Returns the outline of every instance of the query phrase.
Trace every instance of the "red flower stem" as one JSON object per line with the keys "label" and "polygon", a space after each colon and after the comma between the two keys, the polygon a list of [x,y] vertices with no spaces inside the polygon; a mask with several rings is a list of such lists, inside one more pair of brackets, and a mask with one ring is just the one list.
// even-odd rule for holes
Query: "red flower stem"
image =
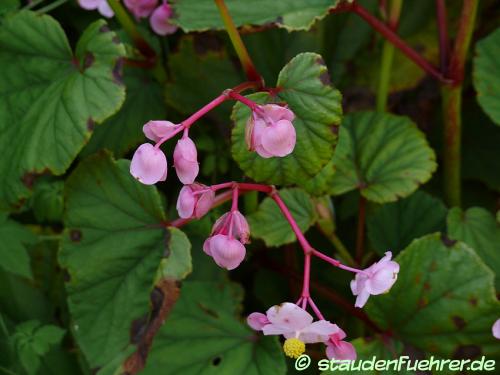
{"label": "red flower stem", "polygon": [[[354,2],[347,8],[362,18],[383,36],[417,65],[422,68],[422,69],[442,83],[451,83],[440,71],[413,49],[383,22],[378,19],[356,2]],[[343,7],[341,10],[345,10]]]}
{"label": "red flower stem", "polygon": [[230,89],[227,93],[228,96],[233,99],[239,101],[250,108],[253,111],[257,111],[258,105],[258,104],[247,98],[236,92]]}
{"label": "red flower stem", "polygon": [[249,81],[253,81],[259,83],[259,88],[263,88],[263,78],[258,72],[244,44],[225,3],[224,0],[214,0],[217,6],[227,32],[244,70]]}
{"label": "red flower stem", "polygon": [[302,297],[308,299],[310,296],[309,288],[310,278],[311,258],[311,254],[310,253],[306,253],[305,255],[304,262],[303,284],[303,286],[301,294]]}
{"label": "red flower stem", "polygon": [[362,273],[366,271],[347,266],[343,264],[339,261],[324,254],[318,251],[319,250],[312,249],[312,250],[311,254],[321,259],[326,262],[331,264],[341,269],[355,273]]}
{"label": "red flower stem", "polygon": [[313,301],[311,297],[310,299],[309,297],[308,302],[314,312],[320,321],[321,320],[325,320],[322,314],[319,309]]}
{"label": "red flower stem", "polygon": [[436,12],[438,31],[439,42],[440,64],[440,69],[443,74],[447,74],[447,69],[449,50],[449,43],[447,25],[447,12],[446,7],[445,0],[436,0]]}
{"label": "red flower stem", "polygon": [[239,191],[237,183],[233,188],[232,191],[232,204],[231,211],[233,211],[233,212],[238,210],[238,201]]}

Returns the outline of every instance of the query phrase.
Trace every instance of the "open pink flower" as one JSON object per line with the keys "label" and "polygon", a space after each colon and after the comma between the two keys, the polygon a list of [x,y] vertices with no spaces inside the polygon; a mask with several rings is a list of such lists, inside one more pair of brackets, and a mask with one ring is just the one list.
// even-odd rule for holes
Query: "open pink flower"
{"label": "open pink flower", "polygon": [[195,180],[199,172],[199,165],[197,159],[197,150],[195,144],[188,136],[184,136],[178,140],[177,144],[174,150],[174,166],[176,170],[177,175],[180,181],[184,184],[192,184]]}
{"label": "open pink flower", "polygon": [[342,340],[346,337],[345,332],[340,328],[336,325],[335,325],[337,329],[336,332],[330,335],[329,339],[326,343],[326,354],[329,359],[344,360],[355,360],[357,356],[354,346],[350,343]]}
{"label": "open pink flower", "polygon": [[246,250],[244,246],[240,241],[223,234],[218,234],[208,238],[203,245],[203,249],[206,254],[212,257],[218,266],[230,270],[237,268],[245,258]]}
{"label": "open pink flower", "polygon": [[178,27],[170,23],[170,20],[173,14],[173,12],[169,4],[165,0],[165,2],[154,10],[150,18],[150,23],[151,27],[156,34],[164,36],[175,33]]}
{"label": "open pink flower", "polygon": [[125,5],[134,16],[138,19],[148,17],[155,8],[157,6],[158,0],[124,0]]}
{"label": "open pink flower", "polygon": [[110,18],[114,16],[114,12],[113,11],[110,7],[107,2],[107,0],[78,0],[78,2],[81,8],[88,10],[98,10],[101,15],[105,17]]}
{"label": "open pink flower", "polygon": [[143,132],[147,138],[155,142],[159,142],[163,138],[172,136],[178,132],[181,127],[181,125],[173,123],[169,121],[153,120],[146,123],[143,127]]}
{"label": "open pink flower", "polygon": [[284,157],[292,152],[296,143],[296,134],[295,129],[292,123],[294,116],[293,112],[287,108],[274,104],[266,104],[268,105],[258,106],[259,110],[253,112],[246,125],[246,142],[249,150],[256,151],[260,156],[265,158],[276,157]]}
{"label": "open pink flower", "polygon": [[197,183],[186,185],[181,189],[177,202],[177,209],[178,213],[181,218],[189,218],[193,217],[198,219],[205,215],[209,211],[213,204],[215,196],[215,192],[205,185]]}
{"label": "open pink flower", "polygon": [[370,295],[378,295],[386,292],[393,286],[396,281],[399,270],[399,264],[391,260],[392,254],[389,250],[382,259],[366,269],[362,272],[357,273],[354,280],[351,281],[351,289],[354,295],[357,296],[355,304],[356,307],[363,307],[366,303]]}
{"label": "open pink flower", "polygon": [[159,181],[165,181],[167,176],[167,161],[163,152],[159,149],[148,143],[145,143],[138,147],[138,148],[134,154],[130,166],[130,173],[140,182],[147,185],[152,185]]}
{"label": "open pink flower", "polygon": [[499,319],[493,324],[492,329],[492,333],[495,338],[500,339],[500,319]]}

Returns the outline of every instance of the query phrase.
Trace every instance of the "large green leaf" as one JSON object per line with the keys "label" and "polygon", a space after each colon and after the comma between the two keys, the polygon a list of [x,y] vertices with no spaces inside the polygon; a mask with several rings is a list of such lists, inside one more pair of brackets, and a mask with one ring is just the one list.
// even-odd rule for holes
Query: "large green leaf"
{"label": "large green leaf", "polygon": [[[248,216],[252,236],[263,239],[267,246],[280,246],[289,243],[294,242],[296,238],[288,222],[284,217],[276,203],[270,197],[266,197],[260,205],[257,211]],[[297,188],[279,190],[279,193],[301,230],[305,233],[316,220],[316,214],[313,202],[308,194],[302,190]]]}
{"label": "large green leaf", "polygon": [[156,336],[143,374],[201,374],[286,374],[286,367],[283,354],[276,337],[266,337],[254,332],[236,317],[242,297],[242,291],[233,284],[225,283],[186,281],[183,285],[181,296],[165,324]]}
{"label": "large green leaf", "polygon": [[367,222],[368,235],[375,250],[380,254],[390,250],[397,253],[408,245],[412,240],[427,234],[436,232],[444,229],[447,210],[442,201],[422,191],[418,191],[408,197],[395,202],[384,205],[368,215]]}
{"label": "large green leaf", "polygon": [[107,149],[112,151],[116,157],[122,156],[138,143],[144,139],[144,135],[142,129],[143,124],[150,120],[160,120],[165,118],[165,109],[163,97],[162,86],[150,76],[151,75],[138,68],[128,68],[124,70],[124,81],[127,93],[125,101],[120,111],[96,128],[88,144],[83,150],[81,155],[84,156],[102,149]]}
{"label": "large green leaf", "polygon": [[491,333],[492,324],[500,315],[500,303],[496,298],[493,283],[494,275],[472,249],[460,242],[453,243],[443,238],[438,233],[423,237],[413,242],[395,259],[400,265],[399,278],[388,294],[371,297],[367,304],[367,314],[384,329],[391,330],[397,338],[429,354],[437,355],[445,358],[460,357],[469,352],[469,357],[480,354],[493,358],[500,358],[500,347]]}
{"label": "large green leaf", "polygon": [[337,195],[356,189],[360,190],[362,195],[369,200],[380,203],[390,202],[409,195],[417,189],[418,185],[427,181],[436,168],[435,155],[433,151],[429,146],[424,136],[408,118],[384,113],[366,112],[361,112],[347,115],[340,130],[339,141],[333,160],[336,171],[332,179],[331,193]]}
{"label": "large green leaf", "polygon": [[449,211],[447,219],[448,234],[451,239],[463,241],[475,250],[483,260],[496,274],[496,284],[497,290],[500,290],[500,279],[498,276],[500,273],[500,225],[492,214],[483,208],[477,207],[470,208],[464,212],[456,206]]}
{"label": "large green leaf", "polygon": [[[113,161],[107,154],[100,154],[83,161],[68,180],[66,185],[67,205],[64,236],[60,256],[60,265],[67,270],[69,279],[67,283],[68,302],[73,324],[73,330],[78,343],[92,368],[97,368],[105,366],[118,368],[123,360],[135,350],[135,341],[131,343],[131,330],[150,313],[149,298],[162,257],[173,256],[182,267],[171,267],[175,276],[186,273],[185,262],[177,260],[189,258],[189,242],[179,230],[169,230],[164,225],[165,217],[160,197],[155,187],[142,185],[130,177],[128,160]],[[162,277],[169,270],[162,264]]]}
{"label": "large green leaf", "polygon": [[14,16],[6,18],[0,28],[0,134],[0,149],[4,152],[0,168],[3,182],[0,186],[0,207],[15,204],[19,199],[28,195],[33,175],[48,169],[55,174],[63,174],[90,136],[95,123],[99,123],[118,110],[124,99],[125,92],[120,80],[119,62],[125,51],[124,46],[116,41],[116,35],[108,29],[105,22],[101,20],[91,24],[81,37],[73,53],[61,26],[52,17],[29,12],[20,12]]}
{"label": "large green leaf", "polygon": [[500,53],[500,28],[498,28],[487,37],[483,39],[476,44],[476,55],[474,59],[473,81],[477,94],[477,100],[482,108],[498,126],[500,123],[500,78],[498,73],[500,70],[500,63],[498,56]]}
{"label": "large green leaf", "polygon": [[239,102],[235,105],[232,117],[235,122],[235,127],[232,134],[232,149],[233,157],[248,176],[258,181],[283,185],[295,184],[302,185],[319,172],[332,157],[337,138],[336,131],[341,119],[341,94],[331,86],[327,70],[322,59],[318,54],[310,53],[303,53],[298,55],[285,66],[280,73],[277,84],[278,92],[275,96],[265,93],[252,94],[248,97],[261,103],[266,102],[286,102],[297,117],[293,122],[298,137],[294,151],[286,157],[265,159],[248,150],[245,140],[245,126],[250,114],[250,110]]}
{"label": "large green leaf", "polygon": [[36,241],[36,237],[26,228],[13,220],[8,219],[7,214],[0,212],[0,266],[6,271],[30,278],[32,277],[30,258],[25,246]]}
{"label": "large green leaf", "polygon": [[[261,25],[274,23],[289,30],[308,30],[314,22],[326,16],[329,9],[334,7],[338,1],[326,0],[282,0],[278,1],[256,0],[241,1],[237,0],[225,0],[226,5],[236,26],[251,25]],[[186,32],[195,31],[205,31],[209,29],[223,29],[224,25],[217,7],[213,0],[174,0],[172,2],[176,16],[172,20]]]}

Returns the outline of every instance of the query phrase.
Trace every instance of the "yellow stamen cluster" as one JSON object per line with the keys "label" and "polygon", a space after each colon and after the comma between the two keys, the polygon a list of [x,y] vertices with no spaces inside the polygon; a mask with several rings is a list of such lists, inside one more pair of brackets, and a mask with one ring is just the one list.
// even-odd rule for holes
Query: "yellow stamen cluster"
{"label": "yellow stamen cluster", "polygon": [[296,338],[289,338],[284,342],[283,349],[285,353],[288,357],[294,358],[298,358],[299,356],[305,352],[305,343],[300,340]]}

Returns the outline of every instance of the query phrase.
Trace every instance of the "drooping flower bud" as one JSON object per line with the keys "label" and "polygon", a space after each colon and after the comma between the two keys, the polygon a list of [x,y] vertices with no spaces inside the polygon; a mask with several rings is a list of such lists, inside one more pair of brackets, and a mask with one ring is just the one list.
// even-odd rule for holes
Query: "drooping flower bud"
{"label": "drooping flower bud", "polygon": [[355,304],[356,307],[363,307],[367,301],[370,295],[378,295],[386,292],[393,286],[396,281],[399,270],[399,264],[391,260],[392,254],[389,250],[382,259],[366,269],[362,272],[357,273],[354,280],[351,281],[351,289],[354,295],[357,296]]}
{"label": "drooping flower bud", "polygon": [[146,123],[143,127],[143,132],[147,138],[155,142],[159,142],[163,138],[168,137],[173,135],[180,129],[181,125],[179,124],[175,124],[169,121],[153,120]]}
{"label": "drooping flower bud", "polygon": [[197,150],[195,144],[189,137],[185,136],[179,139],[175,148],[173,157],[174,159],[174,166],[176,170],[177,175],[180,181],[184,184],[193,184],[199,172],[199,165],[197,159]]}
{"label": "drooping flower bud", "polygon": [[134,154],[130,166],[130,173],[140,182],[147,185],[152,185],[159,181],[165,181],[167,176],[167,161],[163,152],[159,149],[148,143],[145,143],[138,147],[138,148]]}
{"label": "drooping flower bud", "polygon": [[154,10],[150,18],[150,23],[151,27],[156,34],[164,36],[175,33],[177,29],[177,26],[170,23],[170,19],[173,14],[173,12],[169,4],[165,0],[165,2]]}
{"label": "drooping flower bud", "polygon": [[231,228],[231,236],[237,239],[242,243],[245,244],[249,242],[250,232],[250,228],[248,223],[245,217],[238,210],[234,210],[226,213],[216,220],[213,226],[212,231],[212,235],[219,234],[229,234],[229,228]]}
{"label": "drooping flower bud", "polygon": [[292,152],[296,143],[296,134],[295,129],[292,123],[294,116],[293,112],[287,108],[274,104],[266,104],[268,105],[258,106],[259,110],[253,112],[246,125],[246,142],[249,150],[256,151],[260,156],[265,158],[276,157],[284,157]]}
{"label": "drooping flower bud", "polygon": [[177,209],[178,213],[181,218],[189,218],[193,217],[198,219],[205,215],[209,211],[213,204],[215,196],[215,192],[203,184],[195,183],[190,185],[185,185],[181,190],[177,202]]}
{"label": "drooping flower bud", "polygon": [[124,4],[128,9],[137,19],[144,18],[148,17],[155,8],[157,6],[158,0],[124,0]]}
{"label": "drooping flower bud", "polygon": [[209,238],[204,245],[204,251],[213,258],[217,265],[228,270],[236,269],[244,259],[246,254],[246,250],[242,243],[235,239],[223,234],[219,234]]}
{"label": "drooping flower bud", "polygon": [[336,324],[337,331],[329,336],[329,339],[326,343],[326,354],[329,359],[344,360],[355,360],[357,356],[354,346],[350,343],[342,340],[346,337],[345,332],[340,328]]}
{"label": "drooping flower bud", "polygon": [[110,18],[114,16],[114,13],[107,2],[107,0],[78,0],[78,2],[81,8],[88,10],[98,10],[101,15],[107,18]]}

